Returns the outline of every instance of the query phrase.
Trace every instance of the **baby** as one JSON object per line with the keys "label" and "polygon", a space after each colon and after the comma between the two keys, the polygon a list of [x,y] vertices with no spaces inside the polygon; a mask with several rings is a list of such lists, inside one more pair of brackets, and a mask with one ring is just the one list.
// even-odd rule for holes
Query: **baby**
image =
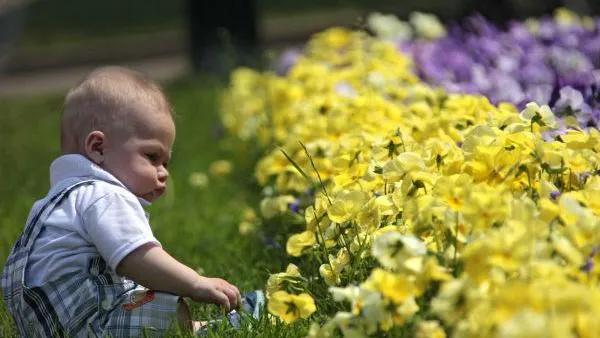
{"label": "baby", "polygon": [[61,155],[50,166],[51,187],[47,196],[33,205],[24,230],[14,246],[4,268],[1,283],[6,302],[22,337],[136,337],[148,334],[164,335],[175,319],[182,329],[204,332],[203,323],[192,321],[183,296],[195,301],[218,304],[230,313],[227,317],[231,325],[239,325],[239,314],[232,310],[242,307],[256,317],[264,301],[263,292],[255,291],[242,298],[237,288],[223,279],[203,277],[168,254],[153,235],[143,208],[159,198],[165,191],[169,174],[168,166],[175,137],[175,127],[170,104],[160,88],[137,73],[120,67],[104,67],[92,72],[67,94],[61,120]]}

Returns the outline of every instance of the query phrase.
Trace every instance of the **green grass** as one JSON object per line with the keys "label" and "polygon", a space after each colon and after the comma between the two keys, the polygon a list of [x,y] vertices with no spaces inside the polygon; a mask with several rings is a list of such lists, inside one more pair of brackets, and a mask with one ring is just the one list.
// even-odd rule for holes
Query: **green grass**
{"label": "green grass", "polygon": [[[255,205],[258,201],[258,189],[253,180],[252,170],[256,157],[251,155],[254,150],[243,145],[215,139],[213,130],[217,121],[219,85],[203,84],[196,80],[184,80],[166,87],[176,111],[177,137],[173,153],[170,188],[166,196],[150,207],[151,224],[157,237],[172,255],[193,268],[202,268],[206,275],[222,277],[244,290],[264,288],[269,272],[281,272],[287,263],[284,252],[263,247],[257,236],[242,236],[238,234],[239,213],[245,205]],[[52,160],[59,155],[58,124],[62,99],[60,95],[0,101],[0,172],[4,178],[0,188],[0,262],[4,263],[12,245],[22,228],[32,203],[46,194],[48,187],[48,167]],[[294,326],[272,325],[266,317],[255,323],[252,330],[246,328],[238,332],[222,332],[216,336],[239,337],[304,337],[306,333],[306,322]],[[227,178],[209,177],[209,184],[205,189],[192,188],[188,182],[188,175],[197,171],[207,172],[210,162],[219,159],[230,159],[234,164],[235,171]],[[0,337],[17,336],[5,305],[0,300]],[[192,304],[193,317],[204,320],[219,310],[210,305]]]}

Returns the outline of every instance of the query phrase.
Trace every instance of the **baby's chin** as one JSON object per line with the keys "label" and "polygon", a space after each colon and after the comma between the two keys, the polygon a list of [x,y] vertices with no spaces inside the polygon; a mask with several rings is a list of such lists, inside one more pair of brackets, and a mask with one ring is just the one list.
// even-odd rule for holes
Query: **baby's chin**
{"label": "baby's chin", "polygon": [[158,189],[140,196],[139,197],[151,203],[158,199],[164,194],[165,190],[166,189]]}
{"label": "baby's chin", "polygon": [[138,195],[138,197],[144,200],[149,203],[151,203],[158,199],[161,196],[157,196],[155,193],[151,192],[143,195]]}

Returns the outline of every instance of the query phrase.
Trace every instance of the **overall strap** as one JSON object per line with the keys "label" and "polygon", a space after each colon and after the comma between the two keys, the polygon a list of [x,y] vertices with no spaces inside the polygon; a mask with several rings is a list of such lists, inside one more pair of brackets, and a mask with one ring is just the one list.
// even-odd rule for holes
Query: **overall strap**
{"label": "overall strap", "polygon": [[37,211],[27,224],[25,229],[19,240],[18,244],[22,247],[28,248],[32,246],[42,227],[37,226],[40,219],[43,220],[52,212],[56,205],[60,204],[64,198],[68,196],[71,191],[83,185],[91,184],[94,180],[86,179],[87,180],[73,179],[63,182],[65,183],[60,183],[61,187],[55,188],[53,194],[48,196],[46,203]]}
{"label": "overall strap", "polygon": [[31,212],[24,230],[15,243],[3,269],[2,278],[1,282],[5,300],[20,294],[25,276],[25,271],[30,251],[33,243],[43,228],[43,224],[38,224],[44,220],[55,207],[59,203],[73,190],[78,187],[87,184],[91,184],[94,180],[84,179],[73,179],[63,182],[58,186],[40,203],[36,203],[36,207]]}

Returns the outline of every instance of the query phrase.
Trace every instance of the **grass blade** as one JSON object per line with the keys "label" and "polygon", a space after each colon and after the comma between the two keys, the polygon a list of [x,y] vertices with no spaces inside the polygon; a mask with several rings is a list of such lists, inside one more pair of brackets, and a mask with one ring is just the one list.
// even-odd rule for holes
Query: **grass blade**
{"label": "grass blade", "polygon": [[311,180],[310,178],[299,166],[286,152],[283,148],[280,148],[280,150],[288,160],[296,169],[304,178],[310,181]]}

